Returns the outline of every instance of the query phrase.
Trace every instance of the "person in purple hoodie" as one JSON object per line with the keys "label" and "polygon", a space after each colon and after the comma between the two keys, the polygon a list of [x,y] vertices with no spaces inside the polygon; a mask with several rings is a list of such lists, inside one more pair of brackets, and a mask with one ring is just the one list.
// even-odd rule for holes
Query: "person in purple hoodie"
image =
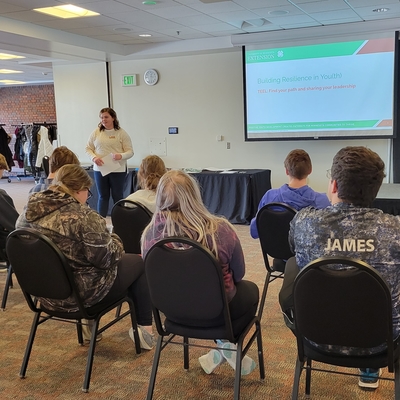
{"label": "person in purple hoodie", "polygon": [[[266,192],[259,203],[258,210],[267,204],[273,202],[277,202],[284,203],[298,210],[311,206],[318,209],[323,209],[330,205],[330,201],[325,193],[320,193],[316,192],[307,185],[307,179],[312,171],[312,164],[308,153],[301,149],[295,149],[288,154],[284,162],[284,166],[289,179],[289,183],[283,185],[277,189],[271,189]],[[256,239],[259,237],[256,222],[256,216],[251,220],[250,229],[250,233],[252,237]]]}

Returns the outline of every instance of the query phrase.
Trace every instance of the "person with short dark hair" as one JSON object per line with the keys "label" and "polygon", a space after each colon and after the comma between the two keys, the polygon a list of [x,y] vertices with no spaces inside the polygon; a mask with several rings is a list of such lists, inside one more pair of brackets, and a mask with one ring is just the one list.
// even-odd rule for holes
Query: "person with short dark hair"
{"label": "person with short dark hair", "polygon": [[[320,257],[344,256],[362,260],[378,271],[387,282],[392,293],[393,313],[393,329],[394,339],[400,336],[400,218],[371,207],[385,176],[385,165],[377,153],[365,147],[344,147],[334,157],[331,169],[327,175],[329,179],[328,195],[333,205],[323,209],[305,208],[297,213],[291,223],[289,238],[295,257],[289,259],[286,265],[284,281],[279,297],[280,305],[286,317],[285,321],[289,327],[293,328],[295,323],[291,318],[293,282],[299,271],[312,261]],[[367,368],[360,371],[359,387],[373,389],[378,387],[380,371]],[[382,344],[376,348],[366,349],[340,347],[327,345],[324,350],[332,350],[346,354],[373,354],[382,351],[386,345]]]}
{"label": "person with short dark hair", "polygon": [[79,159],[74,152],[73,152],[65,146],[60,146],[54,150],[49,158],[49,174],[46,179],[43,180],[43,182],[39,183],[32,188],[31,187],[30,193],[43,191],[47,189],[51,185],[55,175],[56,171],[64,165],[69,164],[73,164],[80,165]]}
{"label": "person with short dark hair", "polygon": [[[326,194],[316,192],[307,185],[307,180],[312,171],[312,164],[308,153],[301,149],[295,149],[290,152],[284,161],[284,166],[289,179],[289,183],[283,185],[277,189],[271,189],[266,192],[259,203],[258,210],[267,204],[273,202],[277,202],[284,203],[297,210],[310,206],[317,208],[324,208],[330,205],[329,199]],[[255,239],[259,237],[256,222],[256,216],[251,220],[250,229],[250,234]]]}

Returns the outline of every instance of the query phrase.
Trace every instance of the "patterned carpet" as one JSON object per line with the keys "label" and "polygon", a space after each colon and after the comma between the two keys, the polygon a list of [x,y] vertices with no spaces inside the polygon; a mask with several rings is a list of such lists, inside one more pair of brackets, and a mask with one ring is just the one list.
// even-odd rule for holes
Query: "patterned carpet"
{"label": "patterned carpet", "polygon": [[[20,379],[18,375],[33,316],[26,304],[16,282],[14,288],[10,290],[6,311],[0,313],[1,334],[0,339],[0,399],[40,400],[55,399],[145,399],[154,351],[145,351],[140,355],[136,355],[133,344],[128,335],[129,320],[123,320],[108,330],[97,346],[89,393],[83,393],[81,389],[83,382],[88,346],[79,346],[76,336],[75,326],[51,321],[39,326],[27,371],[26,379]],[[270,286],[262,322],[266,379],[260,382],[258,367],[249,375],[242,378],[241,399],[290,399],[296,355],[295,337],[284,325],[278,304],[277,297],[281,282],[276,280]],[[226,363],[217,368],[213,374],[205,375],[196,359],[205,352],[194,348],[190,350],[190,369],[186,373],[183,369],[182,346],[169,345],[162,353],[153,399],[162,400],[233,399],[234,374],[230,366]],[[379,388],[373,392],[361,391],[357,385],[357,378],[317,372],[313,374],[311,393],[313,399],[324,400],[342,399],[347,400],[361,399],[374,400],[393,399],[394,385],[388,381],[381,381]],[[236,226],[245,253],[247,269],[246,278],[257,283],[261,290],[264,282],[265,270],[258,242],[249,237],[249,226]],[[0,295],[4,287],[6,273],[0,272]],[[254,344],[248,354],[257,361],[256,348]],[[299,398],[304,400],[304,380],[302,379]],[[3,186],[12,196],[11,186]],[[388,371],[384,371],[384,376],[389,377]]]}

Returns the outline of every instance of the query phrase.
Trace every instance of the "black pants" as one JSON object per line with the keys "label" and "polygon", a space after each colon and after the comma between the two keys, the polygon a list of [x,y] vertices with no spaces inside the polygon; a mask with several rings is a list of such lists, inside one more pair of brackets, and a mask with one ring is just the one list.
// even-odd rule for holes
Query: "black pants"
{"label": "black pants", "polygon": [[152,309],[148,286],[146,276],[144,272],[144,265],[142,257],[136,254],[124,253],[118,265],[117,276],[112,287],[106,296],[101,302],[107,302],[118,297],[127,290],[129,296],[134,302],[137,324],[147,326],[152,325]]}
{"label": "black pants", "polygon": [[259,299],[259,292],[258,288],[256,284],[250,281],[242,280],[236,284],[236,294],[233,298],[229,303],[229,307],[231,319],[236,319],[244,315],[249,313],[255,316],[257,308]]}

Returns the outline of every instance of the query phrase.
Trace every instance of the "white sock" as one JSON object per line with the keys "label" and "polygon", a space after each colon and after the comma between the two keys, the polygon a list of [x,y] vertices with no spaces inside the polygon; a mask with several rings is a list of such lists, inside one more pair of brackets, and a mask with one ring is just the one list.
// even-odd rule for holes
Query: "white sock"
{"label": "white sock", "polygon": [[222,356],[221,352],[215,349],[212,349],[212,350],[198,359],[200,364],[203,369],[207,374],[210,374],[214,371],[216,367],[224,362],[225,362],[225,358]]}

